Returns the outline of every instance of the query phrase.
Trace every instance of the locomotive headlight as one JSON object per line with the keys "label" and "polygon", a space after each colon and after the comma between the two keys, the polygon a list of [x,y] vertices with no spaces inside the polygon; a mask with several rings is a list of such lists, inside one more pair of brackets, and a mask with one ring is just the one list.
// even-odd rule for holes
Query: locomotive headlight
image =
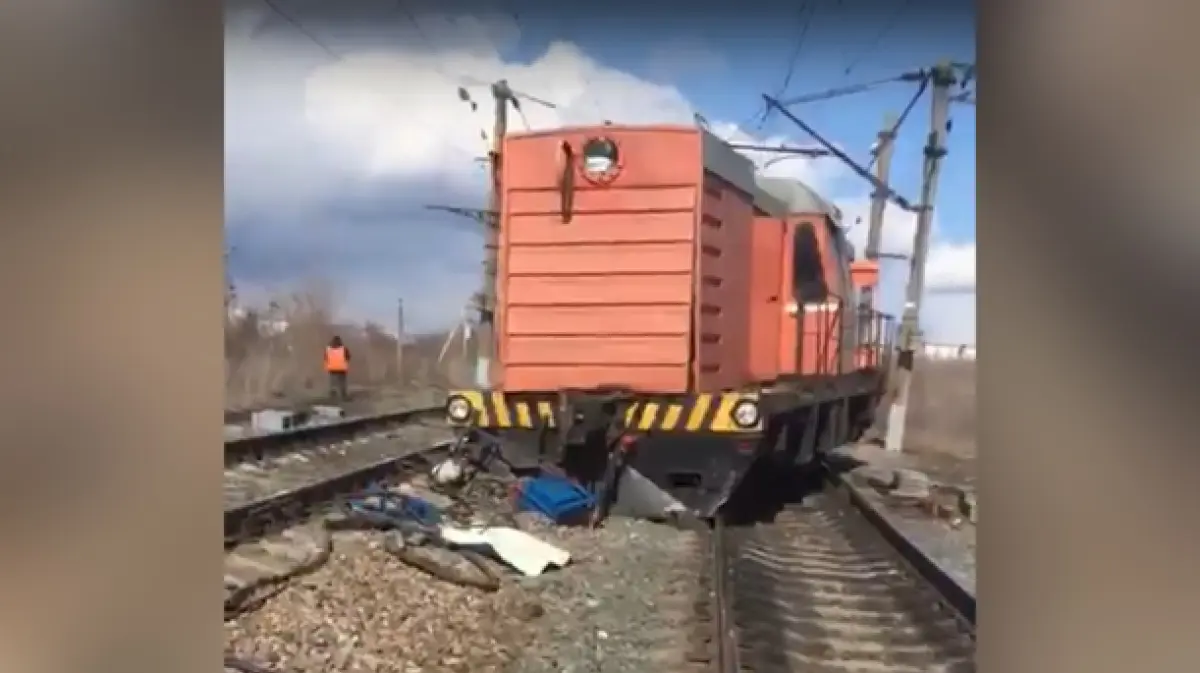
{"label": "locomotive headlight", "polygon": [[597,178],[609,175],[616,170],[619,160],[619,151],[615,143],[607,138],[591,138],[582,146],[583,168],[588,177]]}
{"label": "locomotive headlight", "polygon": [[449,399],[446,406],[446,411],[447,415],[451,421],[460,423],[465,422],[469,419],[473,410],[472,406],[468,400],[460,396],[454,396]]}
{"label": "locomotive headlight", "polygon": [[732,409],[731,414],[734,424],[743,429],[751,428],[758,424],[760,420],[760,411],[757,402],[750,400],[743,400],[736,403]]}

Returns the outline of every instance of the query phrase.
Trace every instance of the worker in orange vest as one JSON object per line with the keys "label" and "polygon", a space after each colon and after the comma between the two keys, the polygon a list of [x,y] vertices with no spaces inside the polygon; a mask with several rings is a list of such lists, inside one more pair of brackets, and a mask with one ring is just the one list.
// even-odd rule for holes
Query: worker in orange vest
{"label": "worker in orange vest", "polygon": [[343,343],[340,336],[334,335],[325,350],[324,361],[324,367],[329,376],[330,390],[330,396],[335,399],[345,400],[347,396],[347,382],[348,368],[351,357],[350,351]]}

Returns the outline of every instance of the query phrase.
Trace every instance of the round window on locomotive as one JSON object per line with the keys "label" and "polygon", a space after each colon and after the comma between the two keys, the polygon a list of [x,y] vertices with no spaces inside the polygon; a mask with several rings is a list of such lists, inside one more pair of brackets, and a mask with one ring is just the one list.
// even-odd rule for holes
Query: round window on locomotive
{"label": "round window on locomotive", "polygon": [[601,177],[609,174],[617,169],[619,157],[618,148],[612,140],[605,138],[594,138],[587,141],[582,148],[584,172],[590,177]]}

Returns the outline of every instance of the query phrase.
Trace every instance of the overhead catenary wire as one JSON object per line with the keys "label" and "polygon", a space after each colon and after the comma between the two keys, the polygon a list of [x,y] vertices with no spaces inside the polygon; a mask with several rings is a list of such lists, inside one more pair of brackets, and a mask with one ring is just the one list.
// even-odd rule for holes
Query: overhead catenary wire
{"label": "overhead catenary wire", "polygon": [[783,107],[826,100],[867,92],[889,84],[911,82],[919,82],[927,78],[928,74],[923,70],[916,70],[889,77],[851,85],[840,86],[817,92],[795,96],[775,101]]}
{"label": "overhead catenary wire", "polygon": [[[777,89],[774,95],[777,98],[783,95],[790,84],[794,74],[796,64],[810,26],[812,16],[815,11],[815,5],[810,9],[810,3],[806,1],[801,3],[798,15],[801,21],[800,32],[787,61],[787,70],[781,86]],[[734,124],[732,133],[727,137],[722,139],[726,142],[730,142],[736,134],[740,132],[743,127],[753,124],[756,130],[761,130],[769,119],[771,112],[771,107],[763,104],[755,108],[754,112],[741,121]],[[707,127],[707,120],[704,125]]]}
{"label": "overhead catenary wire", "polygon": [[281,18],[316,46],[322,50],[334,60],[342,60],[343,56],[335,51],[309,30],[300,21],[284,10],[273,0],[262,0],[265,6],[274,14]]}
{"label": "overhead catenary wire", "polygon": [[[790,97],[786,99],[779,99],[779,94],[772,96],[782,106],[789,106],[822,101],[867,92],[885,85],[894,83],[920,81],[925,75],[922,71],[912,71],[896,76],[850,85],[841,86],[817,92]],[[761,108],[751,117],[744,122],[737,124],[735,128],[739,129],[744,125],[751,122],[756,122],[756,129],[761,129],[772,112],[772,106],[764,103]],[[732,137],[724,139],[727,143]]]}
{"label": "overhead catenary wire", "polygon": [[832,156],[832,153],[823,148],[817,147],[791,147],[784,145],[767,145],[747,143],[726,143],[732,148],[738,150],[775,153],[786,155],[794,155],[812,157],[825,157]]}
{"label": "overhead catenary wire", "polygon": [[[281,18],[335,61],[342,61],[344,56],[333,49],[310,30],[298,19],[285,10],[274,0],[262,0],[264,4],[272,13]],[[460,97],[475,108],[475,104],[466,93],[465,86],[491,86],[491,83],[466,75],[449,72],[435,59],[432,65],[433,70],[441,75],[458,83]],[[438,49],[415,15],[404,0],[397,0],[395,7],[412,27],[418,37],[424,44],[431,54],[436,56]],[[528,119],[520,106],[518,99],[523,99],[551,109],[558,107],[555,103],[514,89],[506,85],[505,89],[513,105],[527,130],[531,129]],[[487,136],[486,131],[480,129],[485,141]]]}
{"label": "overhead catenary wire", "polygon": [[843,75],[848,75],[876,50],[883,40],[898,24],[905,12],[912,4],[912,0],[904,0],[888,18],[882,26],[859,54],[851,59],[850,63],[844,70]]}
{"label": "overhead catenary wire", "polygon": [[776,110],[799,127],[833,155],[839,159],[855,173],[869,183],[876,189],[886,194],[888,199],[905,210],[915,213],[918,208],[908,199],[899,194],[890,186],[882,183],[843,151],[839,149],[822,136],[810,126],[790,112],[783,103],[763,93],[762,97],[765,103]]}
{"label": "overhead catenary wire", "polygon": [[[790,85],[814,15],[818,5],[807,1],[802,2],[799,9],[800,29],[787,61],[787,68],[782,82],[774,94],[776,98],[782,96],[787,90]],[[735,132],[747,123],[753,122],[756,130],[762,130],[771,115],[771,107],[764,105],[745,121],[735,126]],[[725,138],[726,142],[733,138]]]}
{"label": "overhead catenary wire", "polygon": [[[439,50],[421,24],[416,15],[404,0],[397,0],[396,7],[412,27],[431,54],[437,54]],[[449,73],[439,64],[435,63],[434,67],[438,72],[451,79],[457,80],[460,85],[473,86],[488,86],[492,83],[460,73]],[[557,104],[542,98],[513,89],[509,86],[509,90],[514,98],[521,98],[550,109],[558,108]],[[513,14],[514,20],[517,14]]]}
{"label": "overhead catenary wire", "polygon": [[[345,56],[333,49],[295,17],[286,11],[274,0],[262,0],[265,6],[274,14],[285,21],[304,37],[327,54],[332,59],[336,61],[344,60]],[[396,8],[413,28],[418,37],[433,54],[438,53],[434,43],[415,15],[403,0],[397,0]],[[432,67],[438,73],[463,85],[470,86],[489,86],[489,82],[465,74],[448,72],[443,66],[435,61]],[[521,98],[548,108],[558,108],[556,104],[545,99],[520,91],[509,89],[514,97]]]}
{"label": "overhead catenary wire", "polygon": [[790,55],[784,79],[775,96],[777,98],[785,93],[790,85],[808,32],[817,9],[817,4],[809,2],[802,2],[799,13],[801,21],[800,31]]}
{"label": "overhead catenary wire", "polygon": [[777,155],[760,162],[755,162],[759,171],[764,170],[777,163],[799,157],[804,157],[810,159],[822,158],[832,156],[829,151],[819,147],[792,147],[781,144],[777,145],[767,145],[748,143],[726,143],[733,149],[743,152],[754,152],[767,153]]}

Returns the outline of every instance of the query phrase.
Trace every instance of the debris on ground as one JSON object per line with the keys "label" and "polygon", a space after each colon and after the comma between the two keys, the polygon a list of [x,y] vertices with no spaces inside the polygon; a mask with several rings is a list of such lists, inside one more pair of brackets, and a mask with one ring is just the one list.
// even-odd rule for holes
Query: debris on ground
{"label": "debris on ground", "polygon": [[539,513],[551,521],[560,524],[567,524],[580,521],[591,513],[596,504],[596,499],[592,493],[568,479],[554,475],[544,475],[520,480],[516,486],[517,507],[522,510]]}
{"label": "debris on ground", "polygon": [[935,518],[945,521],[955,528],[966,522],[975,525],[977,509],[974,494],[958,486],[934,482],[926,473],[912,469],[896,469],[887,471],[877,470],[864,470],[865,481],[878,492],[886,496],[893,506],[913,508],[922,511]]}
{"label": "debris on ground", "polygon": [[699,535],[640,520],[611,518],[600,528],[558,525],[550,515],[518,509],[530,506],[512,480],[479,473],[456,489],[443,488],[422,476],[396,488],[370,490],[348,499],[322,524],[330,539],[329,553],[316,568],[309,553],[307,564],[273,585],[253,611],[230,615],[226,625],[229,656],[269,669],[391,672],[440,671],[477,671],[545,673],[573,670],[639,671],[671,669],[686,649],[686,628],[703,552]]}
{"label": "debris on ground", "polygon": [[443,539],[461,549],[487,553],[506,563],[529,578],[539,576],[552,567],[562,568],[570,562],[570,553],[563,549],[546,543],[533,536],[514,528],[504,527],[486,527],[458,528],[451,526],[442,526],[441,533]]}

